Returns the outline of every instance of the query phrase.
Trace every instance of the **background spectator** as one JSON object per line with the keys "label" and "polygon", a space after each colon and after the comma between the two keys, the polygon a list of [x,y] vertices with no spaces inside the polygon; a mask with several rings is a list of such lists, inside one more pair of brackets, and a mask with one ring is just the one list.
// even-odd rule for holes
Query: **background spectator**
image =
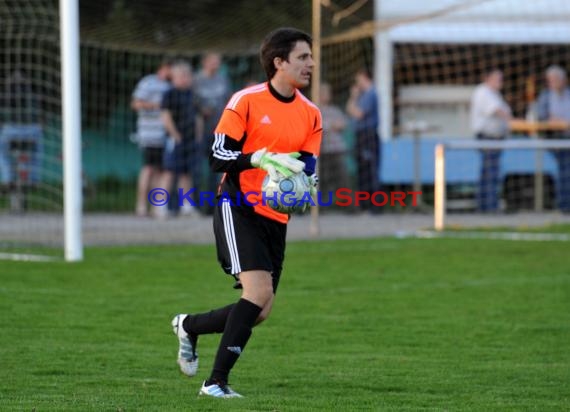
{"label": "background spectator", "polygon": [[145,76],[138,82],[133,93],[131,107],[138,113],[137,126],[137,141],[142,151],[143,157],[143,165],[139,173],[137,189],[136,212],[137,216],[146,216],[148,202],[147,197],[152,185],[157,185],[161,173],[166,132],[160,116],[160,106],[164,93],[172,87],[169,82],[171,62],[165,59],[160,65],[156,73]]}
{"label": "background spectator", "polygon": [[[471,98],[471,126],[476,138],[482,140],[493,140],[504,139],[509,131],[509,121],[512,117],[510,108],[501,95],[501,90],[503,86],[503,72],[495,67],[484,72],[483,82],[476,87]],[[482,160],[477,198],[478,209],[482,212],[492,212],[498,210],[499,202],[499,177],[501,150],[481,150]]]}
{"label": "background spectator", "polygon": [[[165,93],[161,106],[161,118],[168,134],[163,163],[164,169],[161,188],[171,191],[175,176],[179,177],[175,193],[181,188],[185,193],[191,189],[193,184],[198,187],[200,176],[200,172],[203,155],[196,140],[196,118],[198,113],[195,96],[192,87],[192,71],[190,65],[184,61],[179,61],[172,65],[171,72],[173,88]],[[179,210],[182,215],[195,214],[195,207],[185,200]],[[159,209],[159,217],[167,217],[168,210],[164,207]]]}
{"label": "background spectator", "polygon": [[328,192],[334,192],[339,188],[349,187],[349,182],[346,169],[345,160],[345,156],[347,149],[343,134],[347,126],[347,118],[340,108],[332,104],[332,89],[329,83],[322,83],[320,90],[320,108],[322,116],[323,132],[323,136],[319,161],[320,168],[319,172],[320,178],[320,190],[325,193],[323,199],[328,199]]}
{"label": "background spectator", "polygon": [[[379,174],[380,170],[381,146],[378,135],[379,117],[379,107],[377,94],[375,90],[371,75],[366,69],[361,69],[355,75],[354,84],[350,91],[350,96],[346,106],[346,111],[354,121],[354,127],[356,134],[356,140],[355,144],[357,171],[357,182],[358,190],[372,192],[379,190],[380,183]],[[380,211],[369,202],[362,202],[361,206],[362,210]]]}
{"label": "background spectator", "polygon": [[[198,137],[204,157],[204,163],[208,157],[213,141],[213,136],[214,130],[229,98],[231,93],[230,83],[228,77],[220,71],[221,63],[221,57],[219,53],[210,52],[205,55],[202,60],[202,70],[195,76],[193,87],[199,104],[201,116],[203,120],[203,128],[202,135]],[[215,191],[218,181],[218,174],[212,172],[206,164],[202,164],[201,167],[206,172],[204,190],[211,191]],[[205,207],[206,212],[211,212],[212,208]]]}
{"label": "background spectator", "polygon": [[[546,78],[547,88],[541,92],[538,99],[537,106],[538,120],[551,120],[564,121],[570,124],[570,88],[567,84],[567,75],[565,70],[561,66],[553,65],[546,70]],[[570,150],[559,149],[551,151],[557,160],[559,175],[557,189],[558,206],[563,213],[570,213]],[[570,139],[570,130],[565,131],[551,134],[552,137],[560,139]]]}

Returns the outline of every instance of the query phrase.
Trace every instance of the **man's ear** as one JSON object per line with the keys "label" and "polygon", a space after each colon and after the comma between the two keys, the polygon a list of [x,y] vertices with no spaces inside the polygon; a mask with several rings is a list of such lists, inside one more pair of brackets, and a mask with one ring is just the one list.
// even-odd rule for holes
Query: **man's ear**
{"label": "man's ear", "polygon": [[273,63],[276,69],[279,70],[280,70],[283,65],[285,61],[281,58],[280,57],[276,57],[273,59]]}

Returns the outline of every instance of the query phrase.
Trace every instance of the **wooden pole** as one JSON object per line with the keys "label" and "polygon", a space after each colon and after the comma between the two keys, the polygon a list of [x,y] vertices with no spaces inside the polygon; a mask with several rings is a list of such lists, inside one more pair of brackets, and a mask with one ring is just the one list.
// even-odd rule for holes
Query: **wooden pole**
{"label": "wooden pole", "polygon": [[[321,17],[321,0],[312,0],[312,36],[313,42],[312,49],[313,59],[315,63],[315,66],[312,73],[311,88],[311,98],[314,104],[319,105],[320,101],[319,101],[321,77]],[[318,237],[320,233],[319,218],[319,207],[318,204],[311,208],[310,235],[314,237]],[[317,175],[319,165],[317,161]]]}
{"label": "wooden pole", "polygon": [[437,144],[435,150],[435,175],[434,198],[434,227],[436,231],[443,231],[445,227],[446,201],[445,162],[445,148],[443,144]]}

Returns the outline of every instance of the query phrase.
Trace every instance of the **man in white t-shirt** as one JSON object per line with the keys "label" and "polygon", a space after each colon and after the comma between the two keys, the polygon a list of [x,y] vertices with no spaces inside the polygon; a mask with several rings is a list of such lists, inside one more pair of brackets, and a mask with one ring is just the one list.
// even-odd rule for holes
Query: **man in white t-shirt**
{"label": "man in white t-shirt", "polygon": [[[483,82],[476,87],[471,98],[471,127],[477,139],[484,140],[491,140],[504,139],[509,131],[509,121],[512,117],[511,109],[501,95],[501,91],[503,84],[503,74],[500,69],[495,68],[485,71]],[[501,150],[481,150],[482,158],[481,172],[477,196],[477,204],[480,212],[493,212],[499,209],[499,177]]]}

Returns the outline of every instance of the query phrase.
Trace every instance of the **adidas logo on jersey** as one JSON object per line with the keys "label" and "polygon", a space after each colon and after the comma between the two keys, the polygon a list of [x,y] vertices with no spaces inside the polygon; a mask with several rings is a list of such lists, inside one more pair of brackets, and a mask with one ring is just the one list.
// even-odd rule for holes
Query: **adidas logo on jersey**
{"label": "adidas logo on jersey", "polygon": [[262,118],[261,123],[262,124],[271,124],[271,121],[268,115],[266,115]]}

